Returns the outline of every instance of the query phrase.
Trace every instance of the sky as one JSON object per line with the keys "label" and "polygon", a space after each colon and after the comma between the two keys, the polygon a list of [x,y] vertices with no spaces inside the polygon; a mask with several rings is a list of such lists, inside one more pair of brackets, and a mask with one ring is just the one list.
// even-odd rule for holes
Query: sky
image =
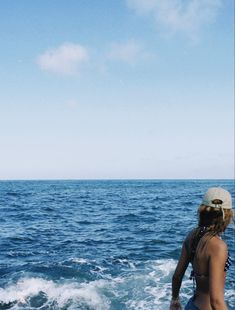
{"label": "sky", "polygon": [[0,180],[11,179],[195,179],[234,178],[234,0],[40,0],[0,0]]}

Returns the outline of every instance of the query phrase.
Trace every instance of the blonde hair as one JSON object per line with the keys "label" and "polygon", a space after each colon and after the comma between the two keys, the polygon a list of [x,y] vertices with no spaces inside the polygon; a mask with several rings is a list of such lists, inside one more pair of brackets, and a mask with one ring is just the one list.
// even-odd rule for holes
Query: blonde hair
{"label": "blonde hair", "polygon": [[199,221],[199,227],[207,227],[209,232],[210,230],[213,235],[215,235],[224,232],[227,227],[233,218],[234,214],[232,209],[224,209],[207,206],[203,204],[199,207],[198,211]]}
{"label": "blonde hair", "polygon": [[234,214],[232,209],[223,209],[223,210],[219,207],[213,207],[202,204],[198,210],[198,218],[199,216],[198,227],[194,231],[192,241],[190,253],[190,261],[193,262],[194,257],[196,254],[197,247],[201,238],[203,237],[203,241],[200,246],[200,249],[204,248],[207,243],[211,238],[224,232],[227,227],[233,218]]}

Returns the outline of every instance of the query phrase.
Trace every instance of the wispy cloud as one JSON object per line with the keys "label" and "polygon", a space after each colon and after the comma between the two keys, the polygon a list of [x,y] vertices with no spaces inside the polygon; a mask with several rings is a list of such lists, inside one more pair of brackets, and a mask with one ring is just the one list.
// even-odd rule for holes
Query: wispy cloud
{"label": "wispy cloud", "polygon": [[39,67],[43,70],[55,73],[58,73],[66,75],[71,75],[79,73],[80,65],[85,62],[89,59],[88,52],[86,48],[78,44],[70,43],[64,43],[64,44],[56,48],[47,51],[39,56],[37,60]]}
{"label": "wispy cloud", "polygon": [[110,46],[108,54],[108,59],[112,60],[119,61],[133,65],[134,64],[145,57],[146,56],[144,50],[144,48],[142,44],[134,40],[130,40],[125,42],[119,43],[112,43]]}
{"label": "wispy cloud", "polygon": [[172,34],[178,33],[182,33],[193,39],[197,37],[204,26],[214,21],[217,14],[223,3],[223,0],[187,0],[189,1],[181,0],[126,0],[128,6],[132,9],[138,14],[152,17],[160,30]]}

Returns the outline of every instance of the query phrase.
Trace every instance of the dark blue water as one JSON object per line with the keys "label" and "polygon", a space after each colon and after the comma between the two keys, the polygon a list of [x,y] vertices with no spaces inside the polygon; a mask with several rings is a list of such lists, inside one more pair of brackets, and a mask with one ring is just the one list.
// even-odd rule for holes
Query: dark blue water
{"label": "dark blue water", "polygon": [[[149,181],[120,181],[0,181],[0,219],[1,223],[0,256],[0,309],[95,309],[99,310],[114,309],[150,309],[168,310],[171,288],[171,279],[180,251],[181,244],[187,232],[197,224],[196,210],[206,190],[212,186],[222,186],[234,194],[234,182],[229,180],[199,181]],[[230,310],[235,308],[235,299],[234,286],[235,272],[234,263],[227,276],[225,296]],[[192,282],[189,278],[190,267],[185,276],[181,293],[181,298],[183,305],[192,294]],[[228,228],[224,237],[229,246],[231,253],[234,257],[234,224]]]}

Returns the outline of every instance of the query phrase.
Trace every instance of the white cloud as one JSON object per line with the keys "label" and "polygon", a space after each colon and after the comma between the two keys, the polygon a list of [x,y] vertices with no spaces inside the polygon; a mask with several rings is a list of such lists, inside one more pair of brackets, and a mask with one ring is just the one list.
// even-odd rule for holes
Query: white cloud
{"label": "white cloud", "polygon": [[88,60],[88,53],[85,47],[78,44],[68,43],[64,43],[64,44],[56,48],[47,51],[38,57],[37,62],[41,69],[51,72],[63,74],[67,75],[71,75],[79,73],[79,71],[81,64]]}
{"label": "white cloud", "polygon": [[144,49],[142,45],[134,40],[129,40],[129,41],[122,43],[115,43],[111,44],[110,49],[108,54],[108,58],[112,60],[115,60],[123,62],[130,64],[134,64],[139,60],[145,56]]}
{"label": "white cloud", "polygon": [[183,0],[126,0],[129,7],[137,13],[141,15],[150,15],[155,21],[158,27],[168,32],[173,33],[183,33],[192,38],[193,39],[197,36],[202,28],[207,24],[213,22],[217,14],[219,9],[223,5],[223,0],[189,0],[187,1]]}

